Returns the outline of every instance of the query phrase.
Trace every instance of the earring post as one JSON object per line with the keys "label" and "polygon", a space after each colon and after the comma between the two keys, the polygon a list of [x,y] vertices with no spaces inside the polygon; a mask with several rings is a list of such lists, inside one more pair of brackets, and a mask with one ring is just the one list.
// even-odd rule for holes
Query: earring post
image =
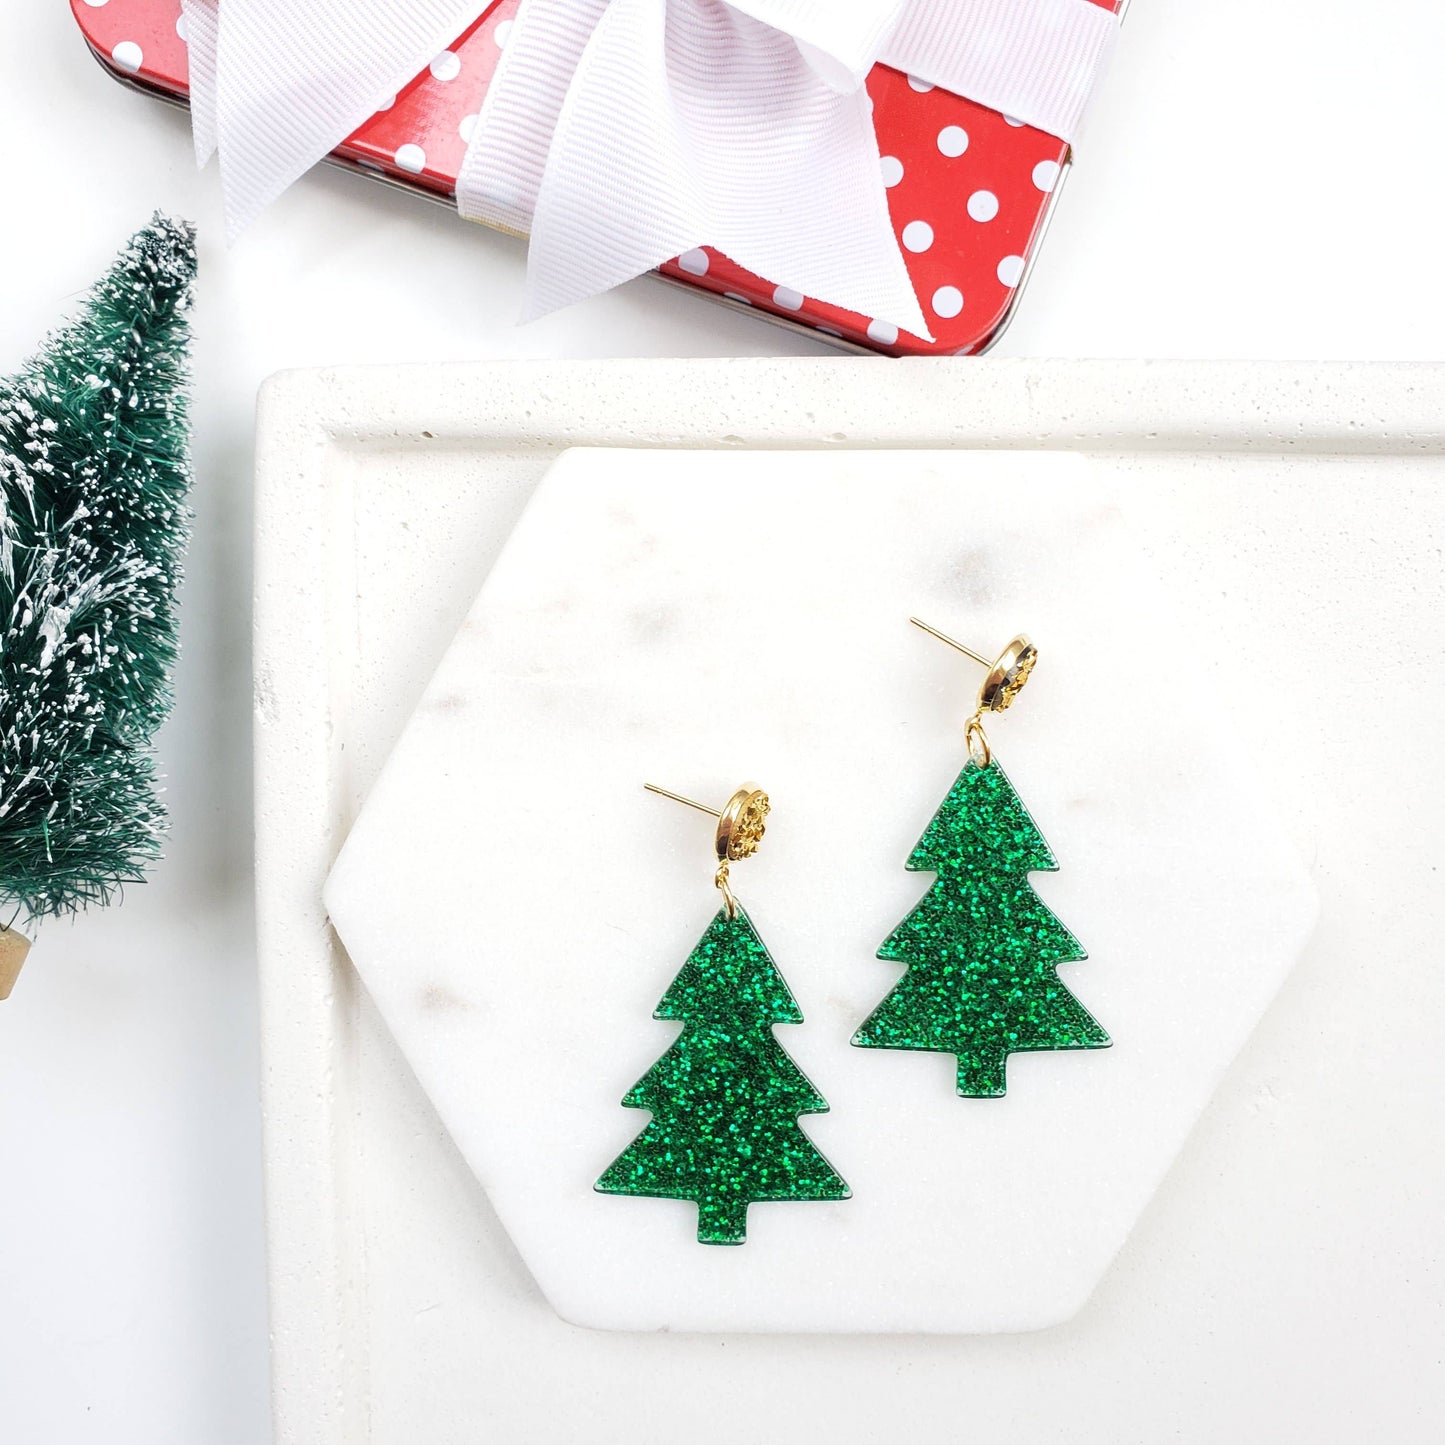
{"label": "earring post", "polygon": [[990,668],[995,664],[991,661],[915,616],[909,619],[912,624],[985,667]]}
{"label": "earring post", "polygon": [[721,811],[708,806],[651,783],[644,783],[644,789],[653,793],[665,797],[716,818],[721,818]]}

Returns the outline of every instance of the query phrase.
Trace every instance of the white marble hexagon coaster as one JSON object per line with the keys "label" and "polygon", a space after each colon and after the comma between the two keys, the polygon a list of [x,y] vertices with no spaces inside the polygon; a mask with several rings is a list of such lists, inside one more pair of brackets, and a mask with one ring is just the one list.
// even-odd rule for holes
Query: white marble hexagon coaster
{"label": "white marble hexagon coaster", "polygon": [[[1315,918],[1314,892],[1216,700],[1205,695],[1168,601],[1110,497],[1104,464],[1048,453],[688,453],[570,452],[544,479],[375,788],[328,884],[328,908],[357,968],[548,1299],[568,1321],[603,1328],[760,1331],[1006,1331],[1043,1327],[1076,1312],[1110,1263],[1244,1039],[1292,965]],[[980,678],[972,664],[907,625],[915,612],[989,652],[1019,629],[1031,633],[1042,658],[1025,695],[991,730],[997,753],[1062,865],[1035,886],[1091,954],[1061,975],[1114,1037],[1111,1050],[1014,1056],[1003,1100],[957,1098],[952,1056],[853,1049],[849,1037],[900,974],[874,952],[931,881],[901,866],[962,765],[961,725]],[[714,913],[710,820],[643,791],[644,780],[720,802],[745,778],[768,787],[775,807],[760,855],[734,870],[737,889],[807,1017],[777,1035],[833,1106],[803,1126],[854,1189],[848,1202],[753,1205],[742,1248],[699,1246],[692,1203],[598,1195],[592,1183],[647,1120],[618,1102],[679,1032],[651,1012]]]}

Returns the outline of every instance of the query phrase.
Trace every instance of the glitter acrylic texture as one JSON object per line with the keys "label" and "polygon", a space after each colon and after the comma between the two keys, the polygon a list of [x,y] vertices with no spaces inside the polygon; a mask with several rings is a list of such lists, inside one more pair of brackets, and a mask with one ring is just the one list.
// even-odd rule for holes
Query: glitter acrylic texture
{"label": "glitter acrylic texture", "polygon": [[908,964],[907,972],[854,1036],[856,1046],[955,1053],[958,1094],[973,1097],[1003,1097],[1007,1057],[1012,1052],[1108,1047],[1110,1038],[1058,979],[1057,966],[1086,959],[1085,951],[1036,894],[1027,874],[1058,869],[1053,854],[996,761],[981,766],[970,758],[905,865],[938,875],[928,893],[880,947],[879,958]]}
{"label": "glitter acrylic texture", "polygon": [[698,1207],[698,1241],[709,1244],[744,1244],[750,1202],[843,1200],[850,1196],[848,1186],[802,1131],[799,1115],[827,1112],[829,1106],[774,1037],[773,1024],[803,1022],[803,1014],[744,910],[730,918],[725,908],[718,913],[659,1004],[654,1018],[683,1023],[683,1033],[623,1099],[624,1107],[651,1110],[652,1120],[596,1183],[598,1192],[695,1201]]}

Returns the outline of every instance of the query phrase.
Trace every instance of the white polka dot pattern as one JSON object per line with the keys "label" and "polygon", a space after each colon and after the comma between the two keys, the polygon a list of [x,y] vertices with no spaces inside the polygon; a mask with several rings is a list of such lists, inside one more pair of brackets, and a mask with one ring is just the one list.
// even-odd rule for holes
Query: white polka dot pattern
{"label": "white polka dot pattern", "polygon": [[455,53],[449,50],[443,52],[432,61],[429,68],[432,75],[437,81],[448,82],[455,79],[461,72],[462,66],[459,56]]}
{"label": "white polka dot pattern", "polygon": [[926,221],[916,220],[905,225],[902,234],[902,243],[907,250],[916,254],[925,252],[932,247],[934,240],[934,230]]}
{"label": "white polka dot pattern", "polygon": [[931,299],[932,311],[939,317],[945,319],[953,319],[961,313],[964,303],[963,293],[955,286],[944,286],[935,291]]}
{"label": "white polka dot pattern", "polygon": [[969,135],[960,125],[949,125],[940,130],[937,139],[937,147],[941,154],[950,158],[958,158],[966,152],[969,144]]}
{"label": "white polka dot pattern", "polygon": [[995,194],[987,190],[979,190],[971,194],[967,203],[967,210],[970,217],[975,221],[983,223],[991,221],[999,214],[999,203]]}

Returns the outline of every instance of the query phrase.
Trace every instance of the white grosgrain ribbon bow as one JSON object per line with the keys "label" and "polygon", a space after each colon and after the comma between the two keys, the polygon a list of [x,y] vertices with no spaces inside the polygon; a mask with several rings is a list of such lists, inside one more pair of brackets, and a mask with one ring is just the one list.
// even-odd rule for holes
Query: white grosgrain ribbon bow
{"label": "white grosgrain ribbon bow", "polygon": [[[531,235],[525,316],[537,316],[610,288],[689,250],[710,245],[772,283],[930,338],[890,220],[865,78],[878,61],[1071,141],[1117,32],[1116,15],[1089,0],[524,0],[481,109],[457,185],[461,215]],[[478,0],[186,0],[198,157],[220,151],[228,224],[232,234],[370,116],[489,7]]]}

